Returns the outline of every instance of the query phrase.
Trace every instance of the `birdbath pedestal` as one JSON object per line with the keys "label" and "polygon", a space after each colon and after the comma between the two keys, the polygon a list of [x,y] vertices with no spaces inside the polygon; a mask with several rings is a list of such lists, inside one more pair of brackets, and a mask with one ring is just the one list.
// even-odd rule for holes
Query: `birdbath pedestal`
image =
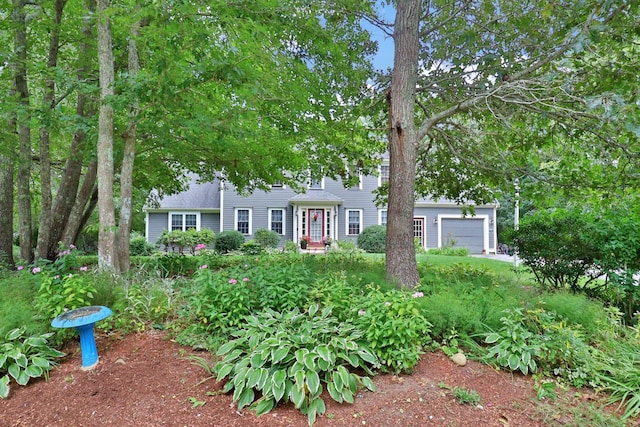
{"label": "birdbath pedestal", "polygon": [[89,306],[68,311],[60,315],[53,320],[51,325],[56,328],[69,328],[74,327],[78,330],[80,341],[82,360],[82,370],[89,370],[95,367],[98,362],[98,354],[94,336],[94,324],[98,321],[102,320],[110,316],[113,312],[108,307],[100,306]]}

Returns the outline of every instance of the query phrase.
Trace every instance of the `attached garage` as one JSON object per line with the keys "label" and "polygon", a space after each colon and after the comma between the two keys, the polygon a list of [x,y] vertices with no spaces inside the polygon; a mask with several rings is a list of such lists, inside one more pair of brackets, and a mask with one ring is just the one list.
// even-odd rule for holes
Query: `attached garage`
{"label": "attached garage", "polygon": [[458,248],[463,247],[468,248],[471,253],[481,253],[488,250],[488,227],[484,227],[488,218],[478,217],[459,217],[453,218],[441,217],[439,223],[440,223],[439,238],[439,247],[445,247],[450,246]]}

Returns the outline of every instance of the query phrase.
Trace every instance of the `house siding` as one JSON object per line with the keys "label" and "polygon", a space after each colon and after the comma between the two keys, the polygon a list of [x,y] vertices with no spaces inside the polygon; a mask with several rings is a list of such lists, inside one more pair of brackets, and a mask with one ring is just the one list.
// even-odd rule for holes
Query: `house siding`
{"label": "house siding", "polygon": [[[347,210],[359,210],[362,214],[360,231],[369,226],[379,224],[379,211],[387,208],[375,206],[373,193],[379,186],[378,176],[363,176],[361,186],[346,189],[340,180],[323,179],[323,189],[308,189],[305,194],[299,195],[288,187],[274,188],[270,191],[256,191],[247,197],[239,194],[230,182],[218,193],[215,202],[219,212],[208,212],[195,206],[181,206],[175,210],[201,212],[201,228],[210,228],[216,233],[225,230],[236,230],[236,209],[251,209],[250,233],[245,236],[245,240],[254,239],[256,229],[269,229],[269,209],[283,209],[285,213],[284,223],[285,233],[281,237],[281,245],[286,241],[298,241],[302,234],[308,234],[302,228],[302,212],[307,209],[323,209],[331,218],[325,217],[324,232],[328,221],[331,227],[330,235],[335,239],[357,241],[357,236],[347,235]],[[478,241],[470,241],[469,248],[473,253],[485,252],[495,252],[496,244],[495,212],[496,206],[483,206],[475,208],[475,216],[463,216],[461,207],[451,202],[436,202],[429,200],[417,200],[413,217],[423,222],[422,238],[425,249],[442,247],[452,240],[462,244],[468,236],[475,237]],[[166,210],[174,210],[173,206],[168,207],[161,204],[163,213],[152,209],[148,210],[147,237],[149,242],[155,243],[169,222]],[[201,185],[198,190],[209,194],[210,189]],[[202,203],[202,197],[190,197],[195,201]],[[220,189],[217,182],[215,188]]]}

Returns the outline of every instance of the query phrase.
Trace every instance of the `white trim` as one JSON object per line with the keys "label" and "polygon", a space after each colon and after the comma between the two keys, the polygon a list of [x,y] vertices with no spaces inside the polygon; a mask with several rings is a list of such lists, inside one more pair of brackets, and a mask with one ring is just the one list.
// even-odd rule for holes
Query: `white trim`
{"label": "white trim", "polygon": [[319,189],[324,190],[325,188],[325,177],[323,177],[319,180],[320,182],[320,188],[312,188],[311,186],[312,178],[309,178],[307,185],[307,188],[310,189]]}
{"label": "white trim", "polygon": [[224,186],[221,181],[219,191],[220,203],[219,218],[220,222],[219,231],[220,232],[224,231]]}
{"label": "white trim", "polygon": [[149,220],[150,220],[148,211],[145,211],[145,237],[148,243],[150,243],[149,240]]}
{"label": "white trim", "polygon": [[196,230],[200,232],[201,226],[201,213],[196,211],[169,211],[167,218],[167,231],[173,231],[172,222],[172,216],[182,216],[182,231],[186,231],[186,215],[196,215]]}
{"label": "white trim", "polygon": [[286,234],[286,208],[268,208],[268,229],[272,231],[272,212],[275,211],[281,211],[282,213],[282,233],[279,235],[285,236]]}
{"label": "white trim", "polygon": [[[381,187],[382,185],[382,167],[385,166],[388,168],[389,168],[389,163],[384,163],[380,165],[378,169],[378,187]],[[388,176],[387,179],[389,178]]]}
{"label": "white trim", "polygon": [[386,208],[379,208],[378,211],[378,225],[386,225],[386,223],[383,224],[382,219],[382,214],[383,212],[387,213],[387,222],[388,220],[388,209]]}
{"label": "white trim", "polygon": [[253,208],[247,207],[237,207],[235,208],[234,209],[234,230],[239,231],[238,228],[238,211],[241,210],[247,210],[249,215],[248,222],[248,233],[241,233],[244,235],[252,235],[252,214]]}
{"label": "white trim", "polygon": [[[483,220],[483,249],[488,253],[492,250],[489,246],[489,215],[479,215],[471,216],[467,215],[439,214],[437,217],[438,239],[438,248],[442,248],[442,219],[462,219],[479,220]],[[495,252],[495,247],[493,249]]]}
{"label": "white trim", "polygon": [[[363,209],[345,209],[345,235],[348,236],[354,236],[358,235],[362,232],[363,228]],[[355,234],[353,234],[349,233],[349,213],[354,211],[359,213],[359,233]]]}
{"label": "white trim", "polygon": [[422,240],[421,244],[423,248],[427,249],[427,218],[424,214],[419,216],[415,216],[413,217],[414,225],[413,229],[414,239],[415,242],[415,220],[421,220],[422,222]]}

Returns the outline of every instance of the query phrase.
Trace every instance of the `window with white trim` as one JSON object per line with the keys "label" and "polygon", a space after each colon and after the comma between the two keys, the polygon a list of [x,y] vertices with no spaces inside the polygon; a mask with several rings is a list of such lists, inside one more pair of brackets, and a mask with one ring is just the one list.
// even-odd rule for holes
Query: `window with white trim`
{"label": "window with white trim", "polygon": [[283,236],[286,232],[285,225],[285,209],[277,209],[269,209],[269,229]]}
{"label": "window with white trim", "polygon": [[389,181],[389,165],[387,164],[382,164],[384,165],[380,165],[379,176],[379,186],[381,186]]}
{"label": "window with white trim", "polygon": [[378,210],[379,218],[379,225],[387,225],[387,210],[385,209],[380,209]]}
{"label": "window with white trim", "polygon": [[348,209],[345,211],[346,217],[346,235],[357,235],[361,233],[362,227],[362,209]]}
{"label": "window with white trim", "polygon": [[170,231],[178,230],[185,231],[191,229],[200,230],[200,213],[196,212],[170,212],[169,215],[169,227]]}
{"label": "window with white trim", "polygon": [[324,189],[324,178],[316,179],[318,178],[311,178],[309,181],[308,188],[311,189]]}
{"label": "window with white trim", "polygon": [[249,208],[235,208],[235,229],[245,235],[250,235],[252,226],[252,210]]}

